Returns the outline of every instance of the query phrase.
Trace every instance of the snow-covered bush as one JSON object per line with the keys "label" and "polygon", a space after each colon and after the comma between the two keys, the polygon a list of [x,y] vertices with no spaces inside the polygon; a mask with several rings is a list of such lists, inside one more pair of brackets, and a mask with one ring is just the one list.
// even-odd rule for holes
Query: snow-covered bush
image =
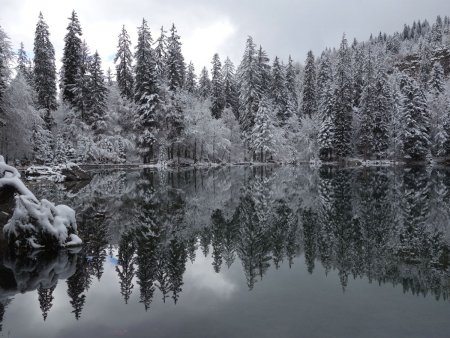
{"label": "snow-covered bush", "polygon": [[38,248],[53,249],[64,247],[80,245],[82,241],[77,235],[77,226],[75,216],[75,211],[66,205],[56,205],[46,199],[38,200],[34,195],[23,183],[20,179],[20,174],[15,168],[6,164],[2,156],[0,156],[0,189],[8,188],[13,190],[15,194],[15,207],[11,218],[4,227],[3,231],[10,245],[19,250],[38,249]]}

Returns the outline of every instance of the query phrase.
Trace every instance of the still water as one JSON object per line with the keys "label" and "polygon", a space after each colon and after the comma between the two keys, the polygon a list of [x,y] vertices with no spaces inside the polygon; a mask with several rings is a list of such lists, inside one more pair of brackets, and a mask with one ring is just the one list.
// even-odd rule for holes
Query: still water
{"label": "still water", "polygon": [[30,257],[13,257],[3,251],[0,269],[0,336],[11,337],[335,337],[450,337],[450,170],[428,168],[320,169],[285,167],[229,168],[177,172],[135,171],[98,172],[91,182],[72,186],[40,182],[29,185],[38,197],[69,205],[77,211],[80,234],[85,243],[82,248],[53,255],[37,253]]}

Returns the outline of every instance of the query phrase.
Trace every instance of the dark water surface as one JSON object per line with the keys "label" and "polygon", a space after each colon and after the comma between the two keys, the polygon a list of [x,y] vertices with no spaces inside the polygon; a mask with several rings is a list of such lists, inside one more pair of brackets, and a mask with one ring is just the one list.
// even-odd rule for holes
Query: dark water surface
{"label": "dark water surface", "polygon": [[30,186],[38,197],[69,205],[77,211],[80,236],[85,241],[83,248],[52,255],[42,253],[20,258],[3,253],[0,269],[0,336],[11,337],[340,337],[450,337],[450,171],[424,168],[328,169],[313,170],[308,168],[276,167],[243,168],[242,167],[173,173],[148,171],[108,172],[97,174],[89,184],[68,186],[40,182]]}

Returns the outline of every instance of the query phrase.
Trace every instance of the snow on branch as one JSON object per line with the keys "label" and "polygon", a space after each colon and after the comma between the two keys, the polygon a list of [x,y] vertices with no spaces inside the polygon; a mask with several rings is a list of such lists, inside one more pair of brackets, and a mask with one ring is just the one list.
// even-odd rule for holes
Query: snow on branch
{"label": "snow on branch", "polygon": [[9,188],[13,190],[15,194],[15,206],[12,217],[4,227],[3,231],[10,244],[15,245],[17,249],[57,248],[80,245],[82,241],[77,235],[77,227],[75,215],[75,211],[69,207],[64,205],[55,205],[51,202],[45,199],[39,201],[20,179],[20,174],[17,169],[6,164],[3,157],[0,154],[0,189]]}

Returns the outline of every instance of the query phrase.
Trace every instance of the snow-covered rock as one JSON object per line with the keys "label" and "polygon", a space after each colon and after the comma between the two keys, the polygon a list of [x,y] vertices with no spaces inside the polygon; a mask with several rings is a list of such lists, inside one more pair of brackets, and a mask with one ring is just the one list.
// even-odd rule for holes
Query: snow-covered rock
{"label": "snow-covered rock", "polygon": [[14,191],[15,206],[11,217],[4,227],[3,232],[6,238],[10,244],[21,250],[43,248],[55,249],[59,247],[75,246],[82,244],[81,240],[77,235],[77,226],[75,216],[75,211],[69,207],[64,205],[56,205],[45,199],[39,201],[29,189],[21,181],[19,172],[13,167],[6,164],[2,156],[0,156],[0,194],[7,188]]}

